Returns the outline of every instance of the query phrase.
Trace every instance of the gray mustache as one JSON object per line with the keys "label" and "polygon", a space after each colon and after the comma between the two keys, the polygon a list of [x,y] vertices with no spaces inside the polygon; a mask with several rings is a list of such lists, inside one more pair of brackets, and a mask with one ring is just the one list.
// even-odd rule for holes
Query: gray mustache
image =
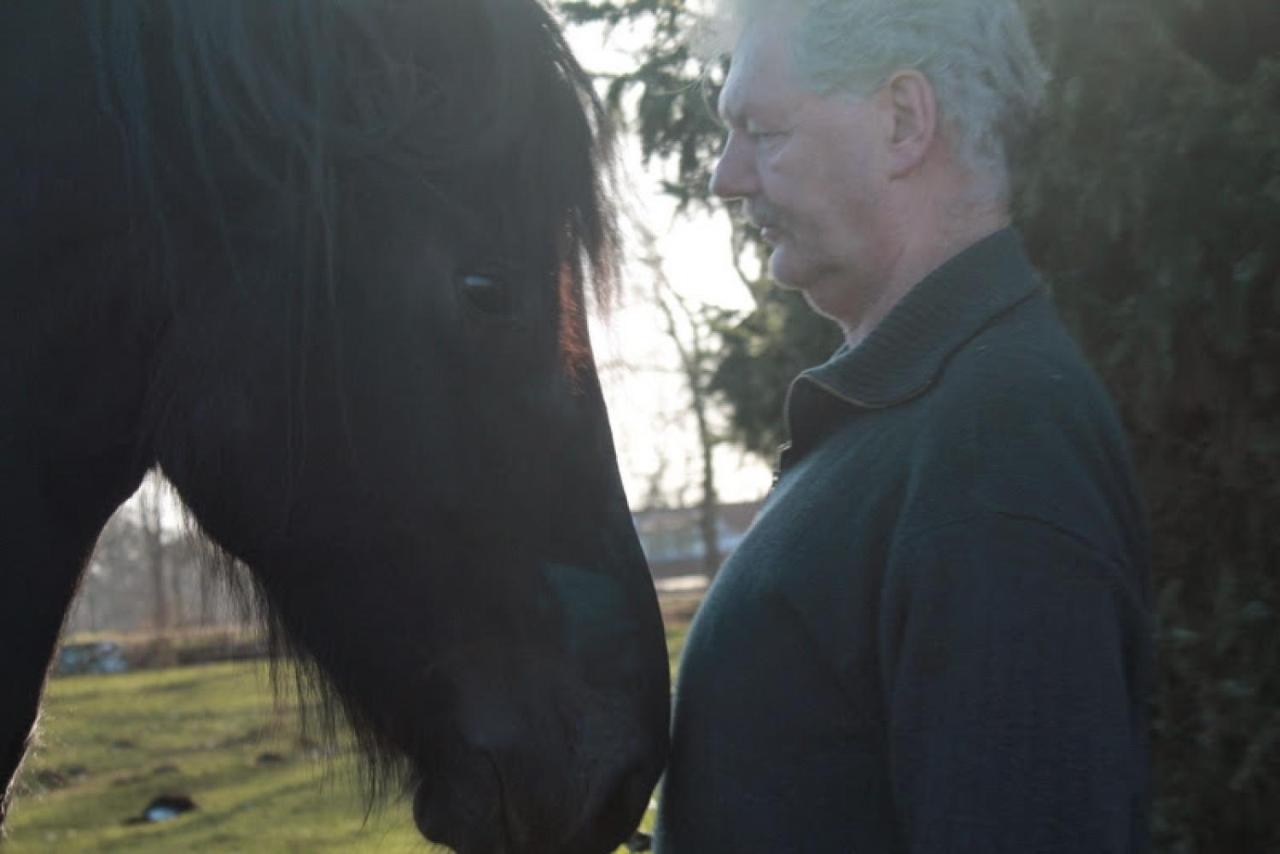
{"label": "gray mustache", "polygon": [[747,207],[747,216],[752,225],[758,228],[770,227],[779,225],[781,220],[779,213],[766,203],[754,202]]}

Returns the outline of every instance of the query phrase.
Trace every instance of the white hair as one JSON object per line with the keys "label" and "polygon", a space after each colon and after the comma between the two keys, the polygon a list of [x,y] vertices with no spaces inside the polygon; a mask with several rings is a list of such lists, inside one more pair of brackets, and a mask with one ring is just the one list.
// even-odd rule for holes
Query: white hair
{"label": "white hair", "polygon": [[1041,102],[1049,76],[1032,43],[1024,17],[1015,0],[739,0],[737,11],[747,20],[764,9],[784,8],[794,3],[802,9],[796,32],[795,57],[800,74],[821,94],[843,91],[869,96],[896,71],[913,68],[924,75],[935,90],[944,135],[958,159],[977,177],[991,178],[997,195],[1004,198],[1008,191],[1008,146],[1029,124]]}

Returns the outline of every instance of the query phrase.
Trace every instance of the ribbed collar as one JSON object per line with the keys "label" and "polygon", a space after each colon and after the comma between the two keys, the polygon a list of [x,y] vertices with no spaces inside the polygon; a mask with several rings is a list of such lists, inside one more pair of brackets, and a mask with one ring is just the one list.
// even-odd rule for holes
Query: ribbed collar
{"label": "ribbed collar", "polygon": [[825,364],[802,372],[790,385],[784,413],[791,440],[781,448],[776,477],[798,459],[851,408],[884,409],[913,399],[933,385],[951,356],[997,317],[1044,289],[1025,254],[1019,234],[1009,227],[984,239],[951,258],[913,288],[857,348],[841,347]]}
{"label": "ribbed collar", "polygon": [[996,317],[1041,289],[1041,284],[1027,258],[1019,234],[1011,227],[992,234],[953,257],[912,288],[857,348],[842,347],[824,364],[803,372],[792,385],[789,398],[793,397],[799,385],[809,385],[860,408],[885,408],[917,396],[933,383],[951,356]]}

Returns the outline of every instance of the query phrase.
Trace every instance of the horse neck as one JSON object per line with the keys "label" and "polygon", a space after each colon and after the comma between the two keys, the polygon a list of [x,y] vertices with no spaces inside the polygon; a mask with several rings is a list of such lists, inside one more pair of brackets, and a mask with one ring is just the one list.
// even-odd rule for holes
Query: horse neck
{"label": "horse neck", "polygon": [[[21,10],[30,27],[13,24],[23,38],[3,38],[2,65],[26,68],[24,76],[5,76],[0,95],[6,114],[25,117],[6,133],[0,193],[9,203],[0,226],[0,495],[0,684],[5,692],[0,708],[0,809],[33,728],[48,662],[88,555],[106,519],[138,485],[149,460],[139,444],[137,427],[146,388],[149,310],[139,288],[131,287],[132,268],[121,176],[119,136],[96,107],[87,47],[69,20],[35,4]],[[44,99],[57,92],[58,109],[42,109]]]}
{"label": "horse neck", "polygon": [[[112,510],[141,480],[141,470],[123,454],[102,453],[87,441],[82,456],[72,447],[44,443],[41,438],[57,438],[59,432],[35,417],[38,407],[19,405],[7,407],[0,419],[0,645],[6,650],[0,657],[0,685],[4,685],[5,701],[0,704],[0,824],[4,816],[8,789],[20,763],[36,721],[47,666],[84,565],[99,532]],[[0,400],[27,403],[32,397],[48,399],[40,391],[30,394],[41,379],[38,375],[18,378],[10,359],[0,383]]]}

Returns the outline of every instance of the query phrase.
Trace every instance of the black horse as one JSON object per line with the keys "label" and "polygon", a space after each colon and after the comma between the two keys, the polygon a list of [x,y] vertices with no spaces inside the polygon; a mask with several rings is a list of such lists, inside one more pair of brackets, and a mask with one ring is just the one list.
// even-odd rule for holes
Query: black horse
{"label": "black horse", "polygon": [[665,649],[655,598],[627,511],[585,328],[584,287],[606,281],[615,256],[601,108],[548,13],[533,0],[26,0],[5,4],[0,39],[0,577],[0,781],[6,791],[28,744],[58,628],[100,527],[152,466],[160,466],[216,549],[249,567],[274,637],[318,676],[324,699],[357,733],[376,781],[409,788],[421,832],[462,852],[599,851],[615,846],[637,824],[665,758],[668,697]]}

